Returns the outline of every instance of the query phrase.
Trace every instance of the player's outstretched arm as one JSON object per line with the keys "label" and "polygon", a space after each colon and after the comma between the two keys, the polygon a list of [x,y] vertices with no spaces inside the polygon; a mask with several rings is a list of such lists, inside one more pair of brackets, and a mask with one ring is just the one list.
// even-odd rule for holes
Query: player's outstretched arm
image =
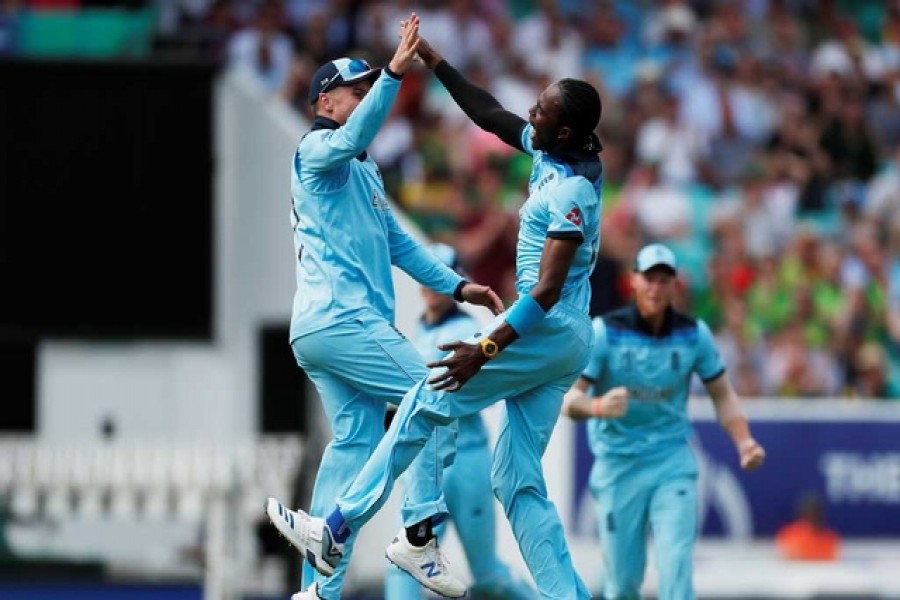
{"label": "player's outstretched arm", "polygon": [[524,151],[521,140],[522,129],[527,124],[523,118],[505,109],[490,93],[474,84],[466,78],[452,66],[423,38],[419,38],[417,48],[418,54],[424,64],[432,70],[467,116],[479,127],[496,135],[507,144],[519,150]]}
{"label": "player's outstretched arm", "polygon": [[502,313],[504,309],[503,302],[494,290],[488,286],[470,282],[466,282],[462,287],[459,294],[463,301],[475,305],[483,306],[489,309],[494,316],[498,315]]}
{"label": "player's outstretched arm", "polygon": [[757,468],[764,462],[766,454],[764,448],[752,437],[747,420],[741,409],[739,399],[727,376],[723,374],[705,384],[714,404],[718,421],[730,436],[738,452],[742,468],[749,471]]}
{"label": "player's outstretched arm", "polygon": [[416,46],[418,39],[419,19],[413,12],[407,20],[401,23],[400,37],[395,53],[386,69],[349,117],[344,125],[335,130],[322,131],[317,135],[304,137],[298,148],[299,160],[305,170],[315,172],[329,171],[348,162],[366,149],[375,137],[391,111],[398,93],[402,76],[408,69],[416,54]]}

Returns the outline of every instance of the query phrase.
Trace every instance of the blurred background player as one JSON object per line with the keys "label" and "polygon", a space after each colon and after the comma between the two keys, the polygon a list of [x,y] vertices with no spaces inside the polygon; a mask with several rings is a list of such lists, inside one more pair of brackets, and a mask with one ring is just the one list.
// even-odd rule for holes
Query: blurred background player
{"label": "blurred background player", "polygon": [[[476,600],[529,600],[537,598],[536,593],[523,582],[511,574],[509,568],[497,558],[494,500],[490,479],[491,457],[488,434],[481,416],[477,413],[459,419],[455,458],[450,466],[445,469],[442,487],[449,512],[465,552],[474,583],[468,590],[468,596]],[[479,325],[473,317],[459,308],[455,300],[422,286],[421,291],[425,306],[414,343],[427,362],[439,360],[446,354],[437,349],[440,344],[466,338],[479,329]],[[385,588],[385,600],[410,600],[423,597],[421,585],[402,570],[392,566],[386,575]],[[456,251],[446,244],[436,243],[430,249],[447,265],[463,276]],[[406,488],[413,473],[407,470],[400,478]],[[445,530],[447,521],[443,521],[437,531],[439,539]]]}
{"label": "blurred background player", "polygon": [[692,433],[686,406],[693,373],[700,376],[713,401],[719,422],[734,442],[743,469],[754,470],[764,461],[765,451],[752,437],[738,397],[730,383],[707,325],[701,320],[677,312],[671,307],[677,284],[676,259],[670,249],[661,244],[650,244],[639,251],[631,279],[635,303],[594,319],[594,343],[590,364],[565,397],[563,412],[573,419],[588,419],[589,442],[595,458],[589,485],[596,501],[605,569],[603,597],[611,600],[640,598],[640,587],[644,576],[648,529],[652,534],[661,598],[693,598],[692,566],[694,542],[697,534],[697,461],[688,441]]}
{"label": "blurred background player", "polygon": [[[328,511],[338,496],[345,492],[382,436],[386,403],[398,403],[408,388],[428,374],[420,354],[394,327],[394,296],[390,265],[396,265],[422,284],[444,294],[486,305],[498,312],[503,309],[498,297],[487,287],[469,283],[452,271],[403,231],[392,214],[376,163],[365,152],[391,109],[404,73],[412,62],[418,36],[418,18],[413,14],[402,33],[395,55],[384,70],[371,69],[365,61],[342,58],[323,64],[312,77],[309,101],[317,114],[311,131],[300,141],[293,160],[292,205],[297,281],[290,335],[291,343],[297,362],[318,388],[333,434],[319,465],[311,501],[314,510]],[[446,511],[435,469],[437,449],[430,445],[415,464],[416,486],[409,486],[403,512],[404,523],[411,527],[410,544],[425,545],[432,537],[431,518]],[[308,589],[295,595],[298,600],[340,599],[346,563],[333,556],[324,557],[325,563],[310,565],[311,556],[305,556],[303,586]],[[267,504],[267,515],[279,531],[291,541],[299,527],[280,504]],[[343,553],[349,559],[354,539],[351,535]]]}
{"label": "blurred background player", "polygon": [[[445,369],[415,385],[401,402],[396,419],[348,491],[340,497],[325,522],[300,510],[287,513],[305,532],[295,545],[302,552],[317,558],[339,550],[343,539],[369,522],[388,498],[395,480],[416,458],[435,429],[504,400],[504,409],[492,467],[492,485],[509,521],[523,557],[542,597],[588,600],[591,595],[574,568],[560,517],[548,495],[541,461],[559,415],[563,397],[590,359],[589,277],[598,253],[601,205],[602,166],[599,159],[600,142],[594,132],[599,123],[602,106],[598,92],[588,82],[566,78],[548,86],[539,95],[526,120],[504,109],[494,96],[467,79],[421,38],[418,53],[469,118],[477,125],[533,159],[528,199],[521,210],[517,249],[517,290],[520,295],[512,307],[469,339],[439,346],[453,354],[428,366]],[[389,559],[431,590],[453,598],[462,595],[440,577],[446,571],[440,552],[416,552],[402,528],[386,552]]]}

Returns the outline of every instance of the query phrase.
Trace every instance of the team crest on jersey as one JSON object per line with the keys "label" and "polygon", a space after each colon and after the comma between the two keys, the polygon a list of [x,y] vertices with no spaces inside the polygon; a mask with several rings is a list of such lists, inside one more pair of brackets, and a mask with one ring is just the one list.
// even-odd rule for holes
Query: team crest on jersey
{"label": "team crest on jersey", "polygon": [[568,214],[566,215],[566,219],[571,222],[577,226],[581,226],[583,221],[581,210],[577,206],[572,208]]}

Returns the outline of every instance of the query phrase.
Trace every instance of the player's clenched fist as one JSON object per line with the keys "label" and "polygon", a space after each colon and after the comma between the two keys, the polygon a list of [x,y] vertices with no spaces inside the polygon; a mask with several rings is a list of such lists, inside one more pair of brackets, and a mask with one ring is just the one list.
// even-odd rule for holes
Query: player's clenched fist
{"label": "player's clenched fist", "polygon": [[754,438],[748,438],[741,443],[739,447],[740,460],[741,468],[748,471],[751,471],[757,468],[764,462],[766,454],[764,449]]}
{"label": "player's clenched fist", "polygon": [[594,412],[596,417],[601,418],[620,418],[626,413],[628,406],[628,392],[626,388],[621,385],[610,390],[602,396],[595,398],[594,403]]}

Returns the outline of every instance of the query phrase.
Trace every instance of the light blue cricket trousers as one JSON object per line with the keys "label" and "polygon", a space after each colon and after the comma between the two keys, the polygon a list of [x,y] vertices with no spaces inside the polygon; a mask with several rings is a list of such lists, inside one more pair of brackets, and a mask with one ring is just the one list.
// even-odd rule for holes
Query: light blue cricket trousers
{"label": "light blue cricket trousers", "polygon": [[[435,428],[473,413],[506,398],[499,437],[495,448],[491,476],[494,493],[504,508],[524,559],[543,598],[589,600],[590,594],[573,567],[560,518],[553,503],[548,499],[541,461],[559,414],[563,396],[588,362],[592,334],[590,321],[584,313],[559,302],[539,324],[489,362],[461,390],[451,393],[431,390],[423,378],[404,398],[389,430],[347,493],[339,499],[337,505],[352,531],[358,531],[377,511],[389,496],[394,483],[430,439]],[[505,319],[502,314],[469,341],[491,333]]]}
{"label": "light blue cricket trousers", "polygon": [[[468,593],[475,599],[484,598],[494,598],[506,600],[532,600],[537,596],[525,583],[513,577],[509,569],[496,555],[496,528],[494,502],[490,479],[491,465],[491,452],[487,443],[457,446],[454,463],[444,470],[443,489],[450,516],[460,538],[474,582]],[[425,597],[422,585],[408,574],[396,567],[390,566],[385,579],[385,600],[413,600]],[[409,485],[412,474],[412,470],[407,470],[401,477],[402,484]],[[442,539],[447,523],[443,522],[434,532]],[[467,427],[465,418],[458,421],[460,429]]]}
{"label": "light blue cricket trousers", "polygon": [[605,567],[604,600],[638,600],[645,570],[648,531],[652,534],[654,555],[659,581],[659,597],[668,600],[694,600],[692,576],[693,551],[697,528],[697,460],[689,444],[685,442],[632,456],[601,455],[595,459],[590,478],[590,486],[596,502],[600,539]]}
{"label": "light blue cricket trousers", "polygon": [[[337,498],[346,491],[384,435],[384,420],[387,403],[397,404],[414,384],[427,375],[424,360],[412,344],[383,318],[373,313],[294,339],[292,345],[296,360],[316,386],[332,430],[333,438],[324,451],[313,488],[310,510],[311,514],[324,514],[332,509]],[[429,439],[426,448],[411,467],[416,484],[407,488],[403,511],[403,523],[408,526],[435,515],[446,516],[447,510],[441,491],[440,470],[435,440],[441,438],[442,432],[438,429]],[[318,574],[305,562],[303,570],[303,590],[316,580],[322,600],[339,600],[355,537],[353,534],[346,543],[344,559],[330,579]]]}

